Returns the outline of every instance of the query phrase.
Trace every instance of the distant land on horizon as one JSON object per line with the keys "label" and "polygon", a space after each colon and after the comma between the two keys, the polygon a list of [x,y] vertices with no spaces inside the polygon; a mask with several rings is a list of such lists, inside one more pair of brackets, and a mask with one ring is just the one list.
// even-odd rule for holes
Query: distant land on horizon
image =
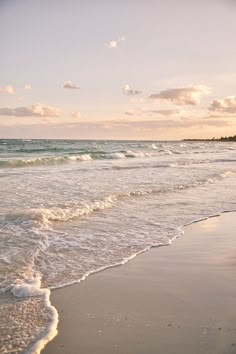
{"label": "distant land on horizon", "polygon": [[196,139],[183,139],[183,141],[236,141],[236,135],[232,136],[226,137],[217,138],[213,137],[212,139],[200,139],[202,138]]}

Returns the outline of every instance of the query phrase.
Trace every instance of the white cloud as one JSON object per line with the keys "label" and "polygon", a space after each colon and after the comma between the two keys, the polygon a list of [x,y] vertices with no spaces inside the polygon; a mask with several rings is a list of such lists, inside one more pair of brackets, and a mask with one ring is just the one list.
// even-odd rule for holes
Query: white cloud
{"label": "white cloud", "polygon": [[212,102],[209,108],[210,111],[226,113],[230,113],[232,114],[236,113],[236,96],[229,96],[222,99],[216,100],[215,100]]}
{"label": "white cloud", "polygon": [[16,94],[15,93],[15,91],[13,87],[14,86],[8,85],[6,85],[5,88],[1,89],[0,87],[0,93],[6,93],[12,95]]}
{"label": "white cloud", "polygon": [[168,89],[164,90],[157,94],[152,94],[149,96],[151,99],[158,100],[165,100],[177,105],[196,105],[200,103],[200,97],[209,93],[209,89],[205,86],[201,85],[192,85],[194,86],[190,86],[181,88],[176,88]]}
{"label": "white cloud", "polygon": [[123,93],[127,95],[134,96],[132,95],[137,95],[142,93],[142,91],[136,90],[131,89],[129,85],[127,83],[122,89]]}
{"label": "white cloud", "polygon": [[68,81],[65,82],[63,86],[64,88],[69,89],[77,89],[81,88],[77,85],[68,80]]}
{"label": "white cloud", "polygon": [[81,117],[81,113],[79,112],[72,112],[71,115],[74,119],[79,119]]}
{"label": "white cloud", "polygon": [[117,48],[120,43],[121,42],[125,40],[125,37],[123,36],[119,36],[121,37],[116,38],[118,39],[112,40],[109,42],[105,44],[105,46],[111,49],[113,49]]}
{"label": "white cloud", "polygon": [[59,111],[57,108],[48,106],[38,103],[33,105],[13,108],[6,107],[4,108],[0,108],[0,116],[5,116],[24,117],[57,117],[59,113]]}
{"label": "white cloud", "polygon": [[32,88],[30,84],[25,84],[24,89],[27,90],[31,90]]}
{"label": "white cloud", "polygon": [[110,41],[107,45],[107,47],[112,48],[117,48],[118,44],[119,43],[115,40]]}

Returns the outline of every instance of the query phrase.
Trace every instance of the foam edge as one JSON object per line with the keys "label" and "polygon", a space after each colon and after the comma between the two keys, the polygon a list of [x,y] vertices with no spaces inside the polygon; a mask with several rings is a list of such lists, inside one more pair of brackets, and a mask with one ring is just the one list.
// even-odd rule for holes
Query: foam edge
{"label": "foam edge", "polygon": [[58,313],[55,307],[51,304],[50,299],[51,292],[48,288],[48,290],[45,294],[45,302],[46,306],[49,311],[50,320],[51,320],[49,324],[45,330],[43,337],[38,340],[30,347],[26,353],[27,354],[40,354],[42,350],[46,347],[46,345],[56,337],[58,333],[57,327],[59,322],[59,318]]}

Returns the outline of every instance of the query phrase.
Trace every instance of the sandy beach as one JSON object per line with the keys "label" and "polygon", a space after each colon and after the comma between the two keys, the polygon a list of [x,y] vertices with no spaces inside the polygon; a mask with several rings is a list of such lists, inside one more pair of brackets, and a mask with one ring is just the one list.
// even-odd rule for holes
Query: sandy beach
{"label": "sandy beach", "polygon": [[70,354],[108,354],[112,353],[123,354],[152,354],[156,353],[175,354],[179,353],[184,354],[225,354],[236,353],[236,285],[235,281],[236,271],[236,239],[235,235],[236,223],[235,213],[228,213],[185,227],[185,233],[170,246],[155,248],[137,257],[123,266],[112,268],[90,276],[84,281],[79,284],[52,291],[51,301],[59,311],[59,334],[46,348],[42,353],[47,354],[63,353]]}

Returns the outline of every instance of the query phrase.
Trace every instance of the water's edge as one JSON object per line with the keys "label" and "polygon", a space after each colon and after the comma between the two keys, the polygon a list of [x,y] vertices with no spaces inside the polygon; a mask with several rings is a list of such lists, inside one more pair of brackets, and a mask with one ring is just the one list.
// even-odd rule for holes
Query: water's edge
{"label": "water's edge", "polygon": [[211,218],[219,217],[227,213],[236,213],[236,209],[234,210],[225,210],[219,213],[193,221],[184,225],[180,228],[180,232],[178,236],[176,236],[167,243],[162,245],[152,246],[141,251],[123,260],[122,262],[114,264],[99,268],[86,274],[80,279],[70,283],[61,285],[57,287],[53,287],[49,290],[48,299],[48,307],[50,307],[55,316],[55,317],[49,325],[46,335],[38,340],[25,354],[40,354],[41,352],[47,345],[50,342],[57,336],[58,332],[57,328],[59,321],[59,316],[56,308],[52,305],[50,301],[51,293],[56,291],[59,289],[67,287],[72,286],[81,282],[82,281],[86,280],[87,277],[106,270],[112,268],[119,267],[125,264],[133,259],[140,254],[145,253],[149,251],[153,248],[158,248],[166,246],[170,246],[173,242],[175,240],[184,234],[184,228],[189,226],[195,224],[202,222]]}

